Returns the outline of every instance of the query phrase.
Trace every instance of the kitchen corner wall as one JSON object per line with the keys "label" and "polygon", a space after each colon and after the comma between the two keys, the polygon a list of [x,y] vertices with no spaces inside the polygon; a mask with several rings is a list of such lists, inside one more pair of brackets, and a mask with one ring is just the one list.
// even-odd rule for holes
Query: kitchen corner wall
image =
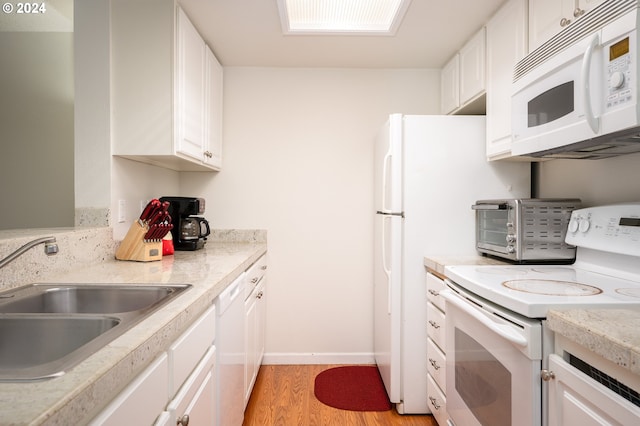
{"label": "kitchen corner wall", "polygon": [[180,194],[206,197],[206,216],[214,228],[233,228],[266,229],[268,233],[268,303],[265,363],[371,362],[373,349],[372,278],[373,216],[373,139],[390,113],[436,114],[439,107],[439,70],[294,69],[226,67],[224,93],[224,139],[222,171],[213,177],[207,173],[181,173]]}

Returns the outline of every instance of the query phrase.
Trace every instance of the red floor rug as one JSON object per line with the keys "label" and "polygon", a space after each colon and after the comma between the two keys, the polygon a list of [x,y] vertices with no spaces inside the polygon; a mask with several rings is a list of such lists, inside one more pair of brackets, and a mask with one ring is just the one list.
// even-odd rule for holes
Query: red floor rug
{"label": "red floor rug", "polygon": [[345,366],[328,369],[318,374],[315,379],[314,393],[317,399],[329,406],[340,409],[354,411],[385,411],[391,409],[391,405],[377,367],[373,366]]}

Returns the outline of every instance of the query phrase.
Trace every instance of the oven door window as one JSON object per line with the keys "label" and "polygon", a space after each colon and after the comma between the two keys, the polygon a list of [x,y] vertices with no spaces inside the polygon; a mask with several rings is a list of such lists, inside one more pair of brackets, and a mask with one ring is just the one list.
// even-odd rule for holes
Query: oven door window
{"label": "oven door window", "polygon": [[507,426],[511,425],[512,404],[511,399],[512,392],[511,385],[512,380],[510,371],[486,349],[474,339],[460,329],[455,329],[455,389],[471,412],[482,425]]}
{"label": "oven door window", "polygon": [[479,244],[483,247],[505,247],[506,243],[508,214],[508,210],[482,210],[477,212],[478,216],[477,236]]}

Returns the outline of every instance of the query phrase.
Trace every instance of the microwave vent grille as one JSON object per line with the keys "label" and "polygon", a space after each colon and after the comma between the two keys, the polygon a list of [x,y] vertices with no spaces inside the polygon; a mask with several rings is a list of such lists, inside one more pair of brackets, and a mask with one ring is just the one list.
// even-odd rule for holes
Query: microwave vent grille
{"label": "microwave vent grille", "polygon": [[558,53],[593,33],[617,18],[638,7],[638,0],[609,0],[602,3],[537,48],[517,63],[514,69],[514,82],[518,80],[525,75]]}

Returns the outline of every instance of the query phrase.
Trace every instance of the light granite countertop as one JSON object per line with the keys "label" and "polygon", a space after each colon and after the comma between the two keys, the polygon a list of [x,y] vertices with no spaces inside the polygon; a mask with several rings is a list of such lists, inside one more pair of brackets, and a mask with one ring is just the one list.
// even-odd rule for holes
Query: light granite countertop
{"label": "light granite countertop", "polygon": [[[28,282],[73,283],[145,283],[164,284],[177,283],[192,284],[191,288],[60,377],[44,381],[21,383],[0,383],[0,425],[56,425],[85,424],[101,410],[134,376],[140,372],[163,351],[202,313],[207,309],[224,289],[267,250],[266,237],[246,241],[231,232],[218,239],[207,243],[204,249],[193,252],[179,252],[155,262],[138,262],[118,261],[109,257],[101,261],[88,264],[80,264],[71,270],[48,273]],[[66,236],[62,235],[58,241],[65,241]]]}
{"label": "light granite countertop", "polygon": [[619,366],[629,370],[635,374],[640,374],[640,310],[622,309],[570,309],[572,310],[560,311],[552,310],[547,313],[547,324],[551,330],[603,357]]}
{"label": "light granite countertop", "polygon": [[478,255],[454,256],[450,255],[446,256],[426,255],[424,258],[424,266],[443,276],[445,275],[445,267],[448,265],[503,265],[508,263],[508,262],[487,256]]}

